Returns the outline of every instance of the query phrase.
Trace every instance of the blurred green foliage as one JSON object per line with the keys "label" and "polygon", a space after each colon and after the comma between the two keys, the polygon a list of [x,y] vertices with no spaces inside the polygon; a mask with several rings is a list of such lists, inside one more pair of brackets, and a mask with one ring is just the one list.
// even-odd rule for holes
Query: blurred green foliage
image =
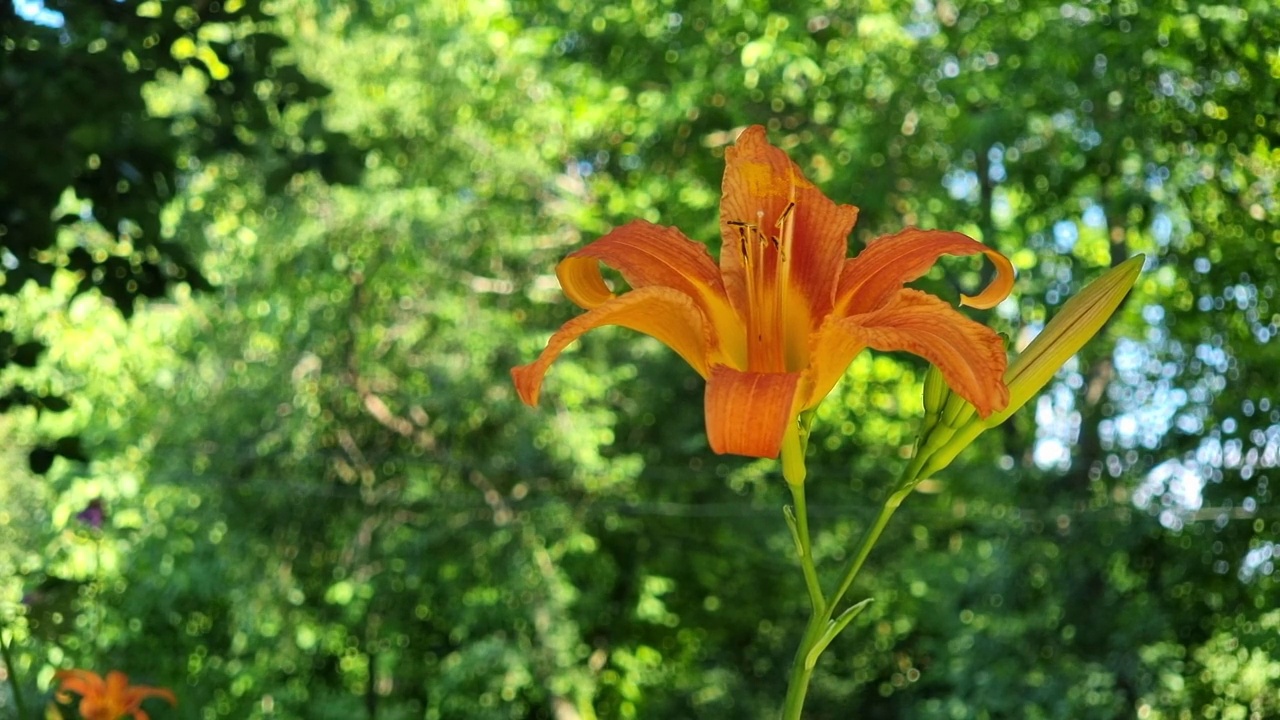
{"label": "blurred green foliage", "polygon": [[[288,42],[268,29],[269,17],[256,0],[189,4],[151,0],[139,3],[59,2],[48,6],[7,1],[0,5],[0,138],[0,168],[0,295],[16,295],[29,283],[48,287],[59,270],[72,272],[78,293],[95,290],[129,318],[139,298],[162,298],[174,282],[205,289],[209,285],[191,255],[190,243],[180,241],[161,215],[204,162],[228,152],[251,157],[265,171],[268,191],[279,191],[292,176],[315,169],[330,182],[357,182],[360,156],[347,136],[324,129],[324,111],[317,103],[329,90],[280,57]],[[0,318],[0,366],[33,367],[46,346],[42,341],[23,338],[28,328]],[[21,405],[50,413],[68,410],[68,398],[17,383],[0,395],[0,414]],[[29,465],[37,473],[45,473],[56,457],[87,461],[78,437],[71,435],[43,442],[31,451]]]}
{"label": "blurred green foliage", "polygon": [[[155,718],[766,718],[776,713],[807,602],[780,510],[786,496],[772,463],[710,455],[702,430],[701,380],[658,343],[615,328],[593,333],[555,367],[538,410],[521,407],[507,379],[573,311],[550,274],[559,257],[614,225],[639,216],[714,242],[723,151],[739,127],[760,122],[830,196],[863,209],[852,246],[908,224],[964,230],[1009,254],[1022,273],[1014,297],[982,318],[1021,343],[1085,280],[1137,251],[1153,258],[1122,313],[1039,400],[912,498],[894,520],[853,592],[877,599],[819,664],[809,705],[810,718],[1264,718],[1280,713],[1275,564],[1280,522],[1269,480],[1280,460],[1280,390],[1275,386],[1280,145],[1280,13],[1266,0],[1224,5],[1161,2],[827,2],[787,13],[762,2],[279,2],[251,23],[152,43],[157,71],[128,70],[127,51],[180,13],[181,3],[114,3],[117,21],[62,3],[72,42],[57,45],[65,63],[124,64],[122,86],[67,72],[48,117],[143,98],[129,127],[101,113],[114,138],[152,127],[174,161],[137,237],[116,234],[106,201],[75,183],[85,160],[62,126],[4,102],[0,120],[25,122],[20,151],[79,221],[58,226],[49,204],[26,214],[66,256],[6,254],[2,390],[65,399],[66,408],[13,404],[0,422],[0,615],[15,637],[18,675],[33,693],[46,692],[54,667],[119,668],[135,681],[174,688],[181,704]],[[820,411],[809,460],[818,560],[832,566],[849,551],[914,440],[923,367],[910,357],[864,354]],[[216,289],[200,295],[172,283],[129,310],[66,252],[125,253],[181,257]],[[977,264],[950,260],[920,284],[951,299],[983,282]],[[46,479],[27,473],[24,452],[56,437],[79,437],[87,463],[52,456]],[[4,81],[16,76],[16,34],[59,34],[7,14]],[[74,517],[98,496],[109,514],[100,531]],[[5,164],[4,207],[27,196]],[[206,152],[221,139],[236,152]]]}

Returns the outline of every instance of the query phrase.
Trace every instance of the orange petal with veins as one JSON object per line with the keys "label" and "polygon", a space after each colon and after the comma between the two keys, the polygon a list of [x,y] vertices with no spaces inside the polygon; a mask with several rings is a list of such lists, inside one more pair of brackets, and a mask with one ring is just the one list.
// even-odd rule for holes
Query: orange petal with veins
{"label": "orange petal with veins", "polygon": [[535,361],[512,369],[512,376],[521,399],[528,405],[536,405],[545,373],[566,346],[591,329],[607,325],[619,325],[647,334],[663,342],[677,352],[700,374],[706,377],[709,371],[709,351],[715,347],[716,341],[693,300],[688,295],[666,287],[645,287],[625,293],[567,322],[549,339],[546,347]]}
{"label": "orange petal with veins", "polygon": [[743,372],[721,365],[714,365],[708,378],[705,396],[705,415],[707,435],[713,451],[720,454],[733,454],[753,457],[774,458],[778,456],[787,424],[795,421],[798,410],[794,405],[802,373],[765,373]]}
{"label": "orange petal with veins", "polygon": [[[634,290],[649,287],[667,287],[687,295],[712,324],[721,349],[739,364],[745,363],[746,344],[743,326],[728,301],[718,268],[703,244],[692,241],[675,228],[660,226],[644,221],[633,221],[570,254],[555,269],[564,293],[569,299],[584,309],[593,309],[616,297],[605,284],[599,267],[600,263],[617,270]],[[705,377],[706,365],[695,366]]]}
{"label": "orange petal with veins", "polygon": [[557,267],[557,275],[567,297],[584,309],[593,309],[614,296],[604,284],[598,265],[599,261],[618,271],[632,288],[663,286],[679,290],[692,297],[715,296],[723,298],[724,292],[718,268],[704,245],[690,240],[676,228],[660,226],[644,221],[634,221],[615,229],[602,237],[571,253]]}
{"label": "orange petal with veins", "polygon": [[[836,321],[827,331],[832,334],[832,346],[866,346],[882,351],[906,351],[921,357],[938,367],[950,388],[975,406],[983,418],[1008,405],[1009,393],[1003,381],[1007,360],[1004,343],[994,331],[959,314],[947,303],[930,294],[910,289],[904,289],[877,310]],[[814,391],[829,392],[830,387],[816,386]],[[840,358],[831,358],[830,363],[839,364]]]}
{"label": "orange petal with veins", "polygon": [[745,319],[747,301],[738,230],[728,222],[756,224],[766,237],[780,234],[779,219],[794,196],[793,219],[795,240],[791,247],[789,284],[804,301],[810,318],[818,323],[831,306],[842,262],[848,251],[847,239],[859,212],[855,206],[837,204],[825,196],[803,173],[784,151],[768,143],[765,129],[757,124],[743,131],[733,146],[726,149],[726,165],[722,188],[721,217],[722,246],[720,264],[731,301]]}
{"label": "orange petal with veins", "polygon": [[983,253],[996,265],[997,275],[984,291],[973,297],[962,296],[962,304],[983,309],[992,307],[1002,301],[1012,289],[1015,277],[1012,265],[1002,254],[958,232],[927,230],[908,228],[900,232],[873,240],[854,258],[846,260],[840,278],[834,314],[844,316],[873,310],[892,299],[901,286],[924,275],[942,255],[968,255]]}

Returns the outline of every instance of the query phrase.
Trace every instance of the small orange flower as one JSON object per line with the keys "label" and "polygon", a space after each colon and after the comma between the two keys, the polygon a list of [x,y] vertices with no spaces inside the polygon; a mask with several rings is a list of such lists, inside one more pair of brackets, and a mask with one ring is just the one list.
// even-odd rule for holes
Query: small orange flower
{"label": "small orange flower", "polygon": [[[989,309],[1008,296],[1014,281],[1013,267],[1003,255],[959,233],[910,229],[875,240],[855,258],[847,258],[847,238],[859,213],[855,206],[835,204],[808,180],[784,152],[768,143],[763,126],[747,128],[727,152],[720,216],[723,245],[718,267],[704,246],[687,238],[677,229],[634,220],[567,256],[555,269],[566,296],[588,312],[562,325],[535,362],[512,369],[513,379],[522,401],[535,406],[545,373],[564,348],[588,330],[605,325],[620,325],[651,335],[675,350],[706,380],[705,419],[710,444],[714,452],[777,458],[784,435],[801,413],[820,404],[862,349],[907,350],[939,367],[949,386],[985,416],[1007,405],[1005,345],[993,331],[961,315],[938,297],[903,286],[926,273],[941,255],[985,254],[996,265],[997,277],[980,295],[960,299],[963,305]],[[632,288],[617,296],[606,287],[598,265],[602,262],[616,269]]]}
{"label": "small orange flower", "polygon": [[121,720],[130,714],[136,720],[149,720],[149,716],[141,707],[142,700],[152,697],[159,697],[176,706],[176,697],[169,689],[146,686],[130,686],[126,674],[116,671],[109,671],[105,680],[96,673],[86,670],[72,669],[54,673],[60,684],[57,696],[58,702],[69,703],[72,699],[68,693],[81,694],[79,711],[84,720]]}

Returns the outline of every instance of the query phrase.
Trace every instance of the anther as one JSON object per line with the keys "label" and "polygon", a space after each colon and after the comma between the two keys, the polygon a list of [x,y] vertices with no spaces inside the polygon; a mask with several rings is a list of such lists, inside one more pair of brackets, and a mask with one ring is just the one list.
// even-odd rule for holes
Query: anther
{"label": "anther", "polygon": [[785,224],[796,207],[796,203],[791,200],[779,215],[775,224],[778,230],[782,230]]}

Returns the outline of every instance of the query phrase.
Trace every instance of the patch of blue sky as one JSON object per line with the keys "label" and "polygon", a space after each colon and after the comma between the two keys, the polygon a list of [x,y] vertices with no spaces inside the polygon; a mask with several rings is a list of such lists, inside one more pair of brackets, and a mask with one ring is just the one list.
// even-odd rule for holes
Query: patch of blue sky
{"label": "patch of blue sky", "polygon": [[60,12],[47,8],[42,0],[14,0],[14,8],[17,15],[27,21],[43,26],[61,28],[65,23],[65,16]]}

